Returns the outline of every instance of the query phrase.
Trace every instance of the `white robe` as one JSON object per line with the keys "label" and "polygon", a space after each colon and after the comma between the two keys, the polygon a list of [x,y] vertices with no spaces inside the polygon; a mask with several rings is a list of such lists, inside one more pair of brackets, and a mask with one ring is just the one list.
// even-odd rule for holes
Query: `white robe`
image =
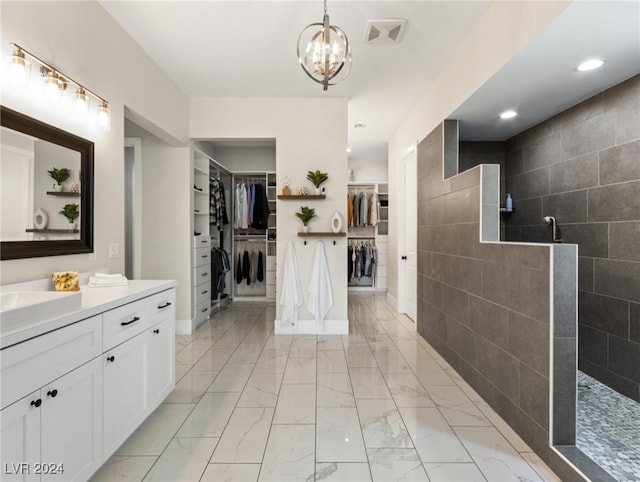
{"label": "white robe", "polygon": [[282,314],[281,321],[283,326],[295,326],[298,320],[298,307],[302,305],[303,301],[303,296],[295,248],[293,242],[289,241],[287,246],[287,250],[283,273],[282,291],[279,302],[282,307]]}
{"label": "white robe", "polygon": [[308,289],[309,297],[308,309],[314,316],[316,323],[322,322],[333,304],[330,274],[324,246],[324,242],[316,242],[315,256],[313,268]]}

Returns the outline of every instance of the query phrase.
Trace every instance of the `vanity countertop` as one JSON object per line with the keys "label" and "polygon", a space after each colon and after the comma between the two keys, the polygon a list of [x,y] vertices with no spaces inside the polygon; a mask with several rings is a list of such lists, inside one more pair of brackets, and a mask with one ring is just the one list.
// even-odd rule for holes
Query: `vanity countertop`
{"label": "vanity countertop", "polygon": [[130,280],[127,286],[105,287],[90,287],[81,284],[81,309],[60,315],[54,315],[47,319],[31,323],[27,323],[19,328],[0,335],[0,350],[16,344],[87,318],[141,298],[176,287],[178,282],[172,280]]}

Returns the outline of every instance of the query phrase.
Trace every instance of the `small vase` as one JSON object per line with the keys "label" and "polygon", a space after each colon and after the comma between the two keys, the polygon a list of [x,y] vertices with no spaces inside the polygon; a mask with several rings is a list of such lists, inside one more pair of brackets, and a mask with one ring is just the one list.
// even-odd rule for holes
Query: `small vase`
{"label": "small vase", "polygon": [[35,213],[34,216],[34,227],[37,229],[46,229],[48,224],[48,217],[47,213],[40,208],[38,208]]}
{"label": "small vase", "polygon": [[289,196],[291,194],[291,190],[290,190],[289,186],[285,185],[282,189],[282,195],[285,196]]}
{"label": "small vase", "polygon": [[56,192],[62,192],[63,188],[61,184],[53,184],[53,190]]}
{"label": "small vase", "polygon": [[68,225],[68,229],[73,231],[74,230],[76,229],[76,222],[69,222]]}
{"label": "small vase", "polygon": [[303,233],[308,233],[309,229],[309,226],[307,225],[303,225],[302,230]]}
{"label": "small vase", "polygon": [[322,194],[322,189],[320,187],[316,187],[318,188],[315,188],[315,195],[319,195]]}
{"label": "small vase", "polygon": [[342,218],[338,212],[336,212],[332,218],[331,223],[332,232],[337,233],[341,232],[342,228],[343,222]]}

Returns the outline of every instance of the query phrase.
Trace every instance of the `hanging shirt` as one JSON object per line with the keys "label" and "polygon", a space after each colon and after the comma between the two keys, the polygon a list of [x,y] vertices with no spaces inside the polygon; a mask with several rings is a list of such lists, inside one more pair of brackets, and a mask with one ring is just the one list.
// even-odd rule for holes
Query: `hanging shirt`
{"label": "hanging shirt", "polygon": [[257,277],[257,281],[259,282],[263,282],[265,277],[264,276],[264,267],[263,252],[259,250],[258,256]]}
{"label": "hanging shirt", "polygon": [[347,226],[353,226],[353,202],[352,197],[348,192],[347,194]]}

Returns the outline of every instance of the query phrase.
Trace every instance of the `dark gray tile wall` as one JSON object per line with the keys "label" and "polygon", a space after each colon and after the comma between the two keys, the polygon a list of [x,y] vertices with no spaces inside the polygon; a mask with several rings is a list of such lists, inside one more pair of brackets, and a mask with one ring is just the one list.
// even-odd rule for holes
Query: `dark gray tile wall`
{"label": "dark gray tile wall", "polygon": [[514,199],[515,212],[503,217],[502,239],[510,241],[551,242],[551,228],[542,222],[542,217],[549,214],[556,217],[563,242],[577,244],[579,248],[579,366],[584,372],[640,402],[640,248],[640,74],[607,90],[505,142],[505,175],[503,197],[509,191]]}
{"label": "dark gray tile wall", "polygon": [[[554,371],[554,389],[561,398],[554,397],[554,432],[559,443],[572,443],[575,436],[575,382],[577,338],[576,327],[576,250],[570,245],[542,246],[480,242],[481,227],[485,241],[500,229],[498,221],[480,226],[480,210],[498,212],[500,173],[494,164],[504,165],[504,143],[460,143],[458,162],[451,158],[452,148],[446,141],[447,132],[451,133],[451,123],[437,127],[418,147],[418,294],[417,330],[520,435],[541,457],[561,473],[571,474],[564,480],[578,480],[574,473],[555,458],[549,446],[551,371]],[[467,170],[443,181],[443,168],[448,162]],[[512,214],[532,219],[541,211],[542,200],[528,210]],[[560,273],[552,273],[566,289],[550,286],[552,264],[559,266]],[[545,162],[544,152],[540,151],[529,154],[536,157],[530,162],[538,166]],[[550,315],[552,304],[555,312],[552,334]],[[553,344],[555,356],[552,368],[550,348]]]}

